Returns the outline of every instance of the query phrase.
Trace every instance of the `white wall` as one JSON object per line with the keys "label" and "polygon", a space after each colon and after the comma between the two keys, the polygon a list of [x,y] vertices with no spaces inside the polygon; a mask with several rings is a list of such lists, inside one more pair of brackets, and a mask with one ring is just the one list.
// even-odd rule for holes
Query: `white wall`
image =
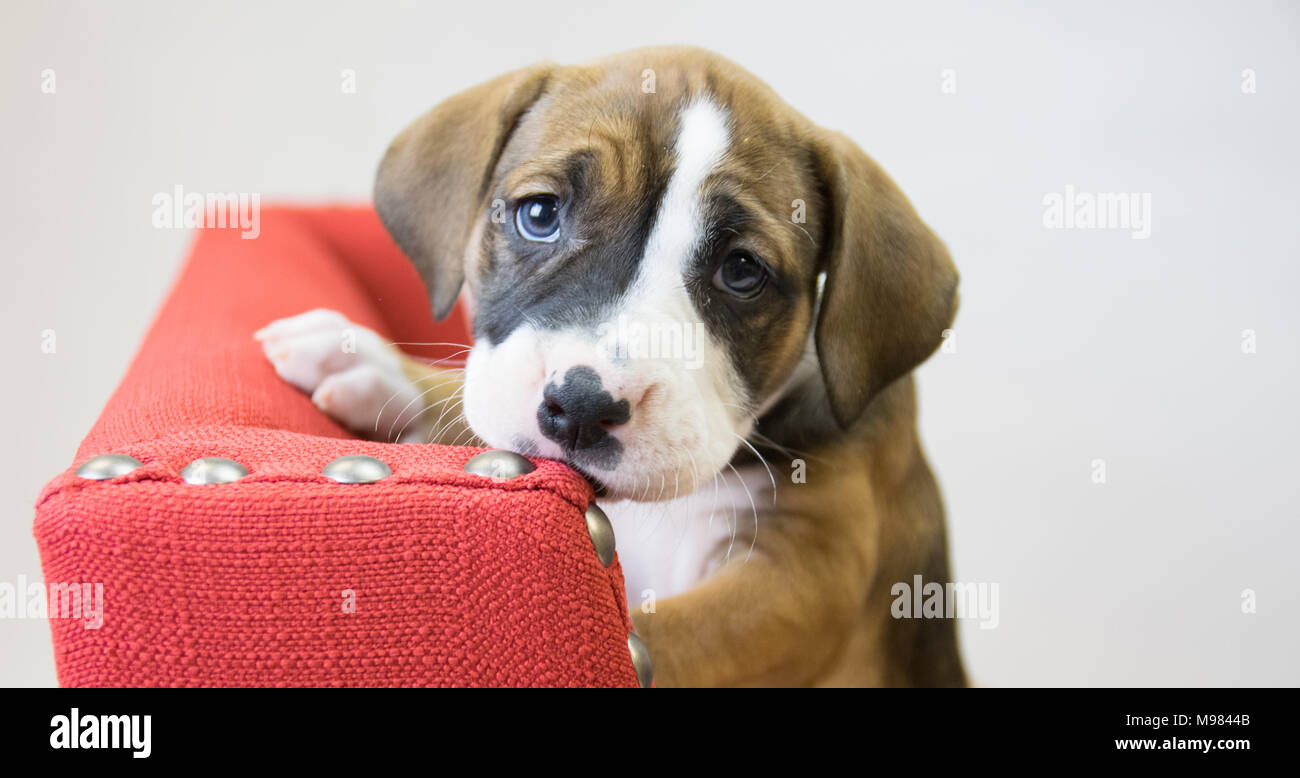
{"label": "white wall", "polygon": [[[1297,544],[1297,323],[1297,140],[1300,136],[1300,12],[1293,3],[1073,3],[1035,10],[975,3],[672,2],[641,4],[494,1],[485,3],[24,3],[4,9],[0,40],[5,62],[0,130],[0,219],[5,239],[0,400],[8,421],[0,462],[0,581],[41,578],[29,524],[40,485],[64,468],[126,366],[186,248],[185,233],[151,228],[151,196],[181,183],[187,190],[260,192],[265,200],[363,200],[381,149],[407,120],[452,92],[524,63],[546,58],[567,62],[650,43],[693,43],[716,49],[754,70],[815,121],[846,131],[887,167],[950,247],[964,275],[956,354],[939,354],[922,372],[922,432],[947,498],[956,575],[964,581],[999,583],[1001,613],[996,630],[963,624],[964,649],[973,675],[985,685],[1297,684],[1300,590],[1290,573]],[[1152,236],[1136,241],[1125,231],[1045,230],[1042,199],[1068,185],[1087,192],[1150,192]],[[46,622],[0,620],[0,685],[52,684],[55,680]],[[1257,591],[1258,614],[1243,615],[1239,598],[1246,587]],[[341,93],[340,70],[357,70],[357,94]],[[44,68],[56,70],[57,94],[41,94]],[[39,350],[45,328],[57,331],[57,354]],[[941,70],[956,70],[956,94],[941,92]],[[1256,330],[1257,354],[1241,353],[1244,329]],[[1257,94],[1241,93],[1245,68],[1256,70]],[[1092,483],[1094,459],[1106,460],[1106,484]]]}

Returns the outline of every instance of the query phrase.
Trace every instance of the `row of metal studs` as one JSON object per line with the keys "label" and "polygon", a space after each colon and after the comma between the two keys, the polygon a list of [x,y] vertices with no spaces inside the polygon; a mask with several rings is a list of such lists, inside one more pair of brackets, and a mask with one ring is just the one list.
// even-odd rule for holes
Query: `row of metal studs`
{"label": "row of metal studs", "polygon": [[[322,469],[322,475],[342,484],[360,484],[375,483],[393,474],[391,468],[381,460],[365,455],[344,455],[333,460]],[[479,454],[468,460],[464,466],[466,472],[499,480],[507,480],[532,472],[535,468],[532,462],[517,453],[501,450],[491,450]],[[187,484],[204,485],[232,483],[250,474],[248,469],[235,460],[223,457],[203,457],[192,462],[180,471],[181,476]],[[604,512],[592,501],[585,512],[586,527],[598,560],[607,569],[612,563],[615,552],[615,540],[612,525]],[[141,462],[125,454],[105,454],[91,458],[75,471],[79,477],[92,480],[105,480],[127,474],[142,466]],[[628,633],[628,647],[639,684],[644,688],[651,685],[653,674],[648,649],[635,633]]]}

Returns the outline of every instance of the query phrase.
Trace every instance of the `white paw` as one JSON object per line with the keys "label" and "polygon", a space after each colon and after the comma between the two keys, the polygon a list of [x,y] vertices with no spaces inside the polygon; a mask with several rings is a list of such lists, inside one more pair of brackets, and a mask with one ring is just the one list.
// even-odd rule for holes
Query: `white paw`
{"label": "white paw", "polygon": [[401,359],[396,350],[375,332],[347,320],[343,315],[331,310],[318,309],[273,322],[254,334],[278,374],[285,380],[311,396],[314,404],[333,419],[367,437],[382,440],[395,440],[415,433],[413,421],[423,409],[418,391],[403,370]]}

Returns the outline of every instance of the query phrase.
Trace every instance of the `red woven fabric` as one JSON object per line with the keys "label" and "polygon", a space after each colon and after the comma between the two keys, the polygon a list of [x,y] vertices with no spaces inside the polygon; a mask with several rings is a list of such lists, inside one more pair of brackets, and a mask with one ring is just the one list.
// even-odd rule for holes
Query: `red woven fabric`
{"label": "red woven fabric", "polygon": [[[534,473],[503,482],[463,473],[462,466],[478,449],[370,443],[353,439],[274,373],[251,336],[257,327],[317,307],[331,308],[398,341],[468,342],[458,314],[435,326],[420,280],[369,209],[264,209],[259,239],[242,241],[235,230],[201,231],[189,260],[131,367],[67,471],[48,483],[38,501],[34,527],[47,583],[100,583],[104,592],[103,626],[88,630],[83,619],[50,618],[61,686],[407,685],[412,686],[637,686],[626,642],[630,627],[619,564],[601,567],[586,531],[583,512],[593,496],[585,481],[564,466],[541,459]],[[318,474],[326,462],[345,454],[368,454],[389,463],[394,475],[371,485],[340,485]],[[226,456],[248,467],[250,475],[233,484],[194,486],[181,481],[180,468],[202,456]],[[124,477],[98,482],[75,477],[74,466],[99,453],[129,453],[145,465]],[[432,357],[456,350],[446,347],[422,352]]]}

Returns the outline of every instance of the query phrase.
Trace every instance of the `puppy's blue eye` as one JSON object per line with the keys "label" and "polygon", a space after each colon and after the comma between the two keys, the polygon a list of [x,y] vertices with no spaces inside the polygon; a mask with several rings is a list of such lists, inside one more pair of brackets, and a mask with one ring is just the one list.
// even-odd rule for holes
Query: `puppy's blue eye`
{"label": "puppy's blue eye", "polygon": [[549,195],[538,195],[523,199],[516,208],[516,228],[525,239],[536,242],[553,242],[558,238],[560,222],[560,210],[557,198]]}
{"label": "puppy's blue eye", "polygon": [[767,269],[749,253],[744,251],[733,251],[723,262],[714,274],[713,283],[715,287],[741,299],[752,299],[762,292],[768,277]]}

